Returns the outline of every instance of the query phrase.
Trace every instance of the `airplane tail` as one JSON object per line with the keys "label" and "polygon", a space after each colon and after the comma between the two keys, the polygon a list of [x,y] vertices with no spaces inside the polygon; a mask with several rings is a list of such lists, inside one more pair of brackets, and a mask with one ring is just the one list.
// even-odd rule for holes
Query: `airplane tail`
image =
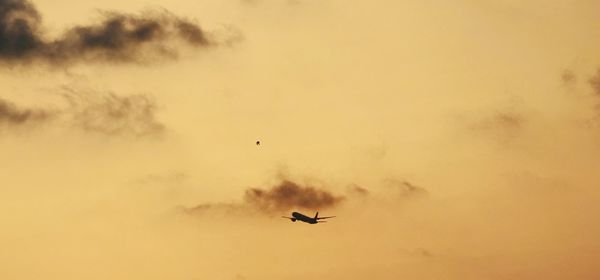
{"label": "airplane tail", "polygon": [[314,219],[317,220],[318,218],[318,211],[317,211],[315,216]]}

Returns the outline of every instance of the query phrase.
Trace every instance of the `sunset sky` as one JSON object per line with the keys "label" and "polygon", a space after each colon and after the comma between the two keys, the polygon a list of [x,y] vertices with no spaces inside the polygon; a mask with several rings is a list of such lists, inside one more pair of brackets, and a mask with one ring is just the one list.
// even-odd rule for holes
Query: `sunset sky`
{"label": "sunset sky", "polygon": [[[439,280],[575,280],[600,279],[600,19],[600,0],[458,0],[454,1],[242,0],[78,0],[0,0],[0,279],[175,280],[368,279]],[[337,217],[324,224],[313,225],[282,219],[293,211]]]}

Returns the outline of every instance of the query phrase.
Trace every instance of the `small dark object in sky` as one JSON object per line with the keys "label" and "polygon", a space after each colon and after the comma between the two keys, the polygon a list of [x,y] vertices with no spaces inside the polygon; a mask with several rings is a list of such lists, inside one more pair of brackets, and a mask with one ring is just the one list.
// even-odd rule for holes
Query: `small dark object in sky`
{"label": "small dark object in sky", "polygon": [[256,141],[256,145],[260,145],[260,141]]}

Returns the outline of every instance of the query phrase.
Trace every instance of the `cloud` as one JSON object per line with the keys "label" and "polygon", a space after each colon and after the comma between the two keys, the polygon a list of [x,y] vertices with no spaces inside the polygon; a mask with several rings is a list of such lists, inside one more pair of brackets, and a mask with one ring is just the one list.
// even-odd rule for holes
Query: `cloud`
{"label": "cloud", "polygon": [[[244,216],[258,214],[278,214],[293,210],[317,211],[334,208],[338,206],[343,202],[354,200],[363,203],[372,197],[369,190],[355,184],[349,185],[346,189],[346,195],[341,195],[333,193],[324,189],[308,185],[303,186],[288,179],[282,179],[279,183],[267,189],[257,188],[250,188],[245,190],[243,200],[239,202],[217,203],[204,203],[191,207],[180,207],[183,212],[190,214],[205,216]],[[398,198],[404,199],[421,197],[429,193],[425,188],[413,184],[405,180],[387,179],[383,195],[387,198],[394,198],[393,204],[398,202]]]}
{"label": "cloud", "polygon": [[17,0],[0,0],[0,57],[4,59],[19,59],[25,57],[34,51],[40,48],[43,44],[40,37],[39,24],[41,18],[38,12],[32,4],[27,1]]}
{"label": "cloud", "polygon": [[137,94],[126,96],[120,96],[111,92],[101,92],[80,90],[64,87],[60,95],[67,104],[53,108],[21,108],[10,101],[0,98],[0,123],[12,126],[19,126],[28,124],[45,125],[50,125],[51,121],[65,123],[70,126],[91,133],[97,133],[111,136],[116,135],[132,135],[137,137],[161,135],[165,130],[165,126],[156,119],[157,105],[153,98],[144,94]]}
{"label": "cloud", "polygon": [[[600,68],[598,68],[594,74],[589,77],[586,84],[584,85],[589,86],[589,93],[587,90],[584,98],[579,100],[583,102],[577,105],[579,106],[584,106],[579,111],[586,112],[591,109],[592,115],[587,117],[584,121],[587,127],[592,127],[597,128],[600,124]],[[574,87],[579,77],[569,70],[565,70],[561,78],[563,85],[569,87],[569,92],[574,93],[578,92],[576,88]],[[570,94],[571,98],[583,98],[581,96]]]}
{"label": "cloud", "polygon": [[100,22],[88,25],[77,25],[67,30],[60,36],[52,40],[46,39],[41,29],[41,16],[33,4],[26,0],[0,0],[0,61],[11,64],[42,61],[54,65],[62,65],[69,64],[79,61],[97,61],[118,63],[137,62],[141,63],[150,62],[158,58],[176,58],[178,54],[173,42],[178,41],[192,47],[208,47],[215,44],[201,27],[191,21],[176,16],[164,10],[145,13],[141,15],[126,14],[117,12],[102,12]]}
{"label": "cloud", "polygon": [[512,144],[523,134],[527,120],[524,115],[521,109],[514,108],[510,108],[500,109],[480,117],[469,125],[469,129],[478,135],[494,141],[503,146]]}
{"label": "cloud", "polygon": [[302,186],[288,179],[283,179],[282,181],[268,189],[254,188],[247,189],[244,194],[244,198],[242,202],[225,203],[206,203],[197,205],[193,207],[184,208],[184,212],[192,214],[204,214],[211,213],[211,215],[225,214],[226,215],[237,214],[260,213],[265,214],[278,213],[294,209],[303,210],[320,210],[332,208],[347,198],[342,195],[336,195],[326,190],[311,186]]}
{"label": "cloud", "polygon": [[589,81],[588,81],[591,88],[596,96],[600,97],[600,69],[597,69],[596,74],[589,79]]}
{"label": "cloud", "polygon": [[569,69],[567,69],[563,71],[561,75],[561,80],[564,86],[565,85],[570,86],[576,83],[577,79],[577,78],[573,71]]}
{"label": "cloud", "polygon": [[195,215],[205,215],[214,217],[215,216],[241,216],[250,213],[255,213],[256,209],[251,208],[250,205],[246,205],[242,203],[204,203],[191,207],[179,207],[184,213]]}
{"label": "cloud", "polygon": [[370,194],[369,190],[365,188],[355,184],[353,184],[347,187],[347,192],[352,195],[360,196],[361,197],[365,197],[369,195]]}
{"label": "cloud", "polygon": [[406,180],[390,179],[385,180],[387,184],[387,185],[397,189],[395,190],[400,192],[401,196],[406,196],[423,195],[428,193],[428,192],[425,188],[415,185],[412,183]]}
{"label": "cloud", "polygon": [[319,189],[312,186],[302,186],[289,180],[283,180],[282,182],[268,190],[257,188],[253,188],[246,190],[244,198],[247,203],[252,205],[257,208],[268,212],[275,211],[280,211],[299,208],[300,209],[314,210],[330,208],[336,205],[344,199],[344,197],[335,195],[325,190]]}
{"label": "cloud", "polygon": [[524,119],[521,115],[515,112],[509,111],[501,111],[497,112],[481,121],[473,126],[474,129],[482,130],[486,130],[497,129],[515,131],[513,130],[518,130],[522,127]]}
{"label": "cloud", "polygon": [[153,98],[144,94],[138,94],[126,96],[120,96],[110,92],[103,93],[101,92],[79,92],[69,88],[65,88],[65,92],[61,95],[70,103],[65,112],[70,115],[70,123],[75,126],[87,132],[92,132],[107,135],[120,135],[127,134],[137,136],[146,136],[162,134],[165,130],[165,126],[156,119],[157,105]]}
{"label": "cloud", "polygon": [[0,124],[12,125],[14,126],[28,124],[33,123],[37,123],[49,120],[55,116],[55,112],[49,110],[37,109],[25,108],[21,108],[9,101],[0,98]]}

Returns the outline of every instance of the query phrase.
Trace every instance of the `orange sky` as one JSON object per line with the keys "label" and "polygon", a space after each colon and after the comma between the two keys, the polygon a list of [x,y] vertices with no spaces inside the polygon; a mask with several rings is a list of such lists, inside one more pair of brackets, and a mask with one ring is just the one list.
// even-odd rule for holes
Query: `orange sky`
{"label": "orange sky", "polygon": [[[600,22],[597,18],[600,2],[583,0],[473,1],[210,0],[50,1],[0,0],[0,7],[30,4],[29,9],[0,15],[0,173],[0,279],[232,279],[544,279],[599,279],[600,193],[596,185],[600,180]],[[279,217],[294,210],[338,216],[322,226],[294,223]],[[314,194],[340,198],[307,210],[298,199]],[[99,47],[90,38],[102,32],[126,43],[110,48]],[[18,28],[19,19],[31,28],[35,46],[28,49],[14,42],[28,30]],[[103,32],[108,19],[124,19],[126,34]],[[291,197],[277,192],[286,180],[298,188]],[[128,31],[142,26],[159,29],[149,37]],[[249,189],[259,189],[264,196],[251,197]]]}

